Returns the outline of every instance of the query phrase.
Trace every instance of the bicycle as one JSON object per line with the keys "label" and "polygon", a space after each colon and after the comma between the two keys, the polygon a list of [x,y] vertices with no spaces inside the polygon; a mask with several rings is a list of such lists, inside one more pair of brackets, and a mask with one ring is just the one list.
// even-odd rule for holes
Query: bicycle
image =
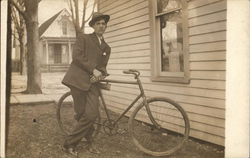
{"label": "bicycle", "polygon": [[[123,73],[128,74],[133,74],[136,81],[130,81],[116,80],[104,79],[99,82],[104,83],[107,85],[111,85],[111,83],[130,84],[139,86],[140,93],[124,111],[120,114],[116,120],[112,120],[109,114],[108,109],[103,96],[100,89],[100,99],[102,103],[105,115],[107,119],[101,123],[100,114],[96,121],[96,131],[94,134],[96,137],[102,125],[105,133],[112,135],[117,133],[117,128],[119,120],[124,117],[133,106],[141,99],[143,100],[134,110],[129,118],[128,125],[128,130],[133,141],[136,146],[142,151],[150,155],[157,156],[166,156],[174,153],[180,149],[187,140],[189,136],[190,126],[189,120],[187,115],[183,108],[176,102],[168,98],[163,97],[159,97],[147,98],[144,91],[140,78],[140,72],[136,70],[130,70],[126,71],[123,71]],[[57,110],[57,118],[59,125],[61,129],[65,134],[69,133],[67,127],[69,125],[71,126],[72,124],[66,121],[62,120],[69,117],[63,115],[62,109],[65,109],[69,108],[68,104],[71,103],[72,107],[72,101],[68,103],[67,99],[71,97],[70,92],[66,92],[60,99],[58,103]],[[73,114],[70,114],[71,118]]]}

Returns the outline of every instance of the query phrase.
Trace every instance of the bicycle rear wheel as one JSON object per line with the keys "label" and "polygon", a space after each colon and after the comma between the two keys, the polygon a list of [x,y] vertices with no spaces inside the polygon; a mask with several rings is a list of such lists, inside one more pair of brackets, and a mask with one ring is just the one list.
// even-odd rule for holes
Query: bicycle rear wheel
{"label": "bicycle rear wheel", "polygon": [[[77,123],[77,122],[74,117],[75,114],[74,109],[73,99],[71,94],[70,92],[66,92],[59,100],[57,106],[57,118],[58,124],[63,134],[68,135],[71,133]],[[100,113],[99,113],[94,125],[95,130],[93,134],[93,137],[97,136],[98,132],[99,133],[101,126],[101,122]]]}
{"label": "bicycle rear wheel", "polygon": [[143,104],[143,103],[136,108],[130,117],[129,122],[129,131],[133,141],[138,148],[142,151],[148,154],[155,156],[166,156],[172,154],[181,148],[185,141],[188,139],[190,127],[189,121],[187,115],[181,106],[175,102],[167,98],[156,97],[158,98],[151,98],[147,100],[147,106]]}

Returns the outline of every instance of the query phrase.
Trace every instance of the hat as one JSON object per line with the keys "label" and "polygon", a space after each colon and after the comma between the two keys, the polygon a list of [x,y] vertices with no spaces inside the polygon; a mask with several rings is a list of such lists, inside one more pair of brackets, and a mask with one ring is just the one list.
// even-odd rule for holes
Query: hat
{"label": "hat", "polygon": [[96,21],[103,19],[104,19],[106,23],[109,21],[110,17],[109,15],[105,15],[101,13],[97,12],[94,12],[92,16],[91,22],[90,20],[89,22],[89,26],[91,26],[92,27]]}

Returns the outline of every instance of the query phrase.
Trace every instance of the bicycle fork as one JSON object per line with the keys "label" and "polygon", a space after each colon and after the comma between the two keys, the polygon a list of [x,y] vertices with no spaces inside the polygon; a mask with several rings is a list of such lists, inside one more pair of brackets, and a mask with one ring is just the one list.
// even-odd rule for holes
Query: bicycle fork
{"label": "bicycle fork", "polygon": [[148,104],[146,96],[144,92],[144,90],[142,86],[141,82],[137,77],[137,83],[138,81],[139,88],[141,92],[141,96],[143,100],[142,103],[145,107],[148,115],[153,124],[155,125],[158,130],[161,129],[161,126],[155,121],[154,116],[153,116]]}

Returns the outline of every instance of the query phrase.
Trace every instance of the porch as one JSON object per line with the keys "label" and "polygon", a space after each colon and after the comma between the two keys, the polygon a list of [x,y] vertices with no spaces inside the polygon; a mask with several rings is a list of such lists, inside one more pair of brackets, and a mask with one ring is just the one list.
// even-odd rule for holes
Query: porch
{"label": "porch", "polygon": [[42,72],[60,72],[65,71],[68,69],[70,62],[71,64],[72,59],[73,43],[74,45],[75,39],[73,38],[50,38],[46,38],[41,41],[42,59],[41,64],[41,68]]}

